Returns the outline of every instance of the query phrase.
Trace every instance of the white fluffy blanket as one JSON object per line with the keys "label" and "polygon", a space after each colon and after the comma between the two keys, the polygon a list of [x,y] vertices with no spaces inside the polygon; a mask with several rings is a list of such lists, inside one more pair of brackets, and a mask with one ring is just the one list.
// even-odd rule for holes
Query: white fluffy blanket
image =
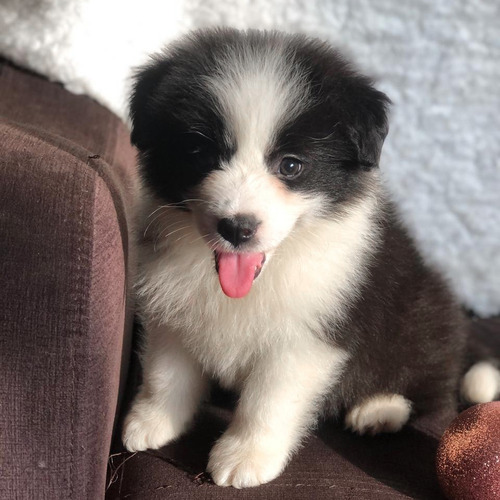
{"label": "white fluffy blanket", "polygon": [[63,83],[70,91],[89,94],[124,118],[126,114],[126,100],[130,70],[145,60],[147,53],[158,50],[163,44],[194,27],[224,25],[239,27],[274,28],[311,34],[330,40],[353,58],[364,71],[376,77],[382,90],[393,100],[391,126],[381,163],[389,185],[423,252],[446,273],[462,302],[482,316],[500,313],[500,1],[486,0],[140,0],[0,0],[0,52],[16,62]]}

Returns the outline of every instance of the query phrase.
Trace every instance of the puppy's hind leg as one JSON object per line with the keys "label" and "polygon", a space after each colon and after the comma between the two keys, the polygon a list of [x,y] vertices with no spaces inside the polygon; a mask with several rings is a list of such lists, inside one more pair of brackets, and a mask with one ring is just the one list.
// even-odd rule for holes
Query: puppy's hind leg
{"label": "puppy's hind leg", "polygon": [[144,360],[143,384],[124,423],[122,438],[125,447],[130,451],[140,451],[148,449],[157,449],[175,439],[184,432],[195,413],[209,385],[202,374],[201,368],[182,346],[178,339],[167,331],[157,329],[149,335],[147,347],[143,354]]}
{"label": "puppy's hind leg", "polygon": [[363,401],[348,412],[345,421],[347,427],[362,435],[368,433],[373,435],[384,432],[397,432],[406,424],[409,419],[411,412],[411,402],[402,396],[397,394],[377,394]]}

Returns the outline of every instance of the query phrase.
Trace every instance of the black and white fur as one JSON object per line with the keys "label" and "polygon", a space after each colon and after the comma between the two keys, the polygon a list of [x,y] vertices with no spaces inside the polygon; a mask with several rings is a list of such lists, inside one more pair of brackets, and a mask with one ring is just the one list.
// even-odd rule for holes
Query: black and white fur
{"label": "black and white fur", "polygon": [[[327,44],[303,36],[223,29],[197,32],[172,45],[138,74],[131,103],[132,139],[139,149],[144,183],[144,204],[141,220],[141,266],[136,288],[145,335],[143,358],[144,381],[124,424],[123,441],[130,451],[161,447],[184,432],[208,389],[210,378],[241,393],[232,424],[211,450],[208,469],[218,485],[239,487],[254,486],[275,479],[318,417],[343,416],[348,427],[361,434],[400,430],[413,412],[427,412],[455,406],[465,341],[461,315],[439,276],[425,265],[398,219],[379,179],[378,161],[387,129],[388,99]],[[258,252],[266,255],[262,271],[244,298],[227,298],[220,286],[213,252]],[[252,237],[232,243],[218,232],[222,218],[238,223],[242,218],[256,221]],[[481,388],[490,383],[489,399],[499,393],[498,371],[488,364],[479,375]],[[467,397],[475,399],[474,385]]]}

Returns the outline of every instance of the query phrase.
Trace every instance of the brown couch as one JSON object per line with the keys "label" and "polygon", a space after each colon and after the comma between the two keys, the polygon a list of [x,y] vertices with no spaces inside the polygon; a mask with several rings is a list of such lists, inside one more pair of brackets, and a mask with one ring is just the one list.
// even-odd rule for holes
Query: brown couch
{"label": "brown couch", "polygon": [[[5,499],[160,499],[305,499],[437,499],[442,498],[436,480],[434,460],[438,440],[451,415],[437,415],[419,420],[395,436],[357,437],[331,422],[323,425],[307,441],[280,477],[258,488],[241,491],[216,487],[203,472],[211,443],[221,434],[231,414],[231,396],[216,392],[210,404],[204,406],[192,431],[178,442],[156,452],[130,454],[123,451],[119,441],[119,424],[115,424],[120,393],[124,392],[131,350],[132,310],[128,296],[135,261],[130,242],[130,220],[134,203],[133,186],[137,179],[134,149],[130,146],[127,128],[116,116],[87,97],[70,94],[59,85],[19,69],[4,61],[0,66],[1,161],[0,170],[0,377],[0,498]],[[475,332],[500,352],[500,322],[470,322]],[[130,376],[128,394],[132,394],[136,378]],[[110,453],[114,428],[115,441]]]}
{"label": "brown couch", "polygon": [[131,187],[136,176],[134,151],[130,145],[127,129],[116,117],[87,97],[71,95],[61,87],[2,62],[0,77],[0,270],[0,375],[0,498],[11,499],[101,498],[105,489],[106,468],[119,387],[122,358],[128,361],[131,326],[131,308],[127,308],[131,261],[129,230],[129,212],[133,202]]}

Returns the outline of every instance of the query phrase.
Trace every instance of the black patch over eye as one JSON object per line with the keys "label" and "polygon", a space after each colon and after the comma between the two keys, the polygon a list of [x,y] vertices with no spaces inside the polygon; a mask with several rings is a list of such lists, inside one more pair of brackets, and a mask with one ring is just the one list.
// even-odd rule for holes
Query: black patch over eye
{"label": "black patch over eye", "polygon": [[295,178],[301,174],[303,169],[303,165],[301,161],[296,158],[290,157],[286,157],[281,160],[279,167],[279,176],[284,178],[289,179]]}
{"label": "black patch over eye", "polygon": [[213,150],[215,145],[215,141],[208,136],[200,132],[187,132],[181,140],[181,144],[187,154],[191,155],[195,155],[205,153],[211,149]]}

